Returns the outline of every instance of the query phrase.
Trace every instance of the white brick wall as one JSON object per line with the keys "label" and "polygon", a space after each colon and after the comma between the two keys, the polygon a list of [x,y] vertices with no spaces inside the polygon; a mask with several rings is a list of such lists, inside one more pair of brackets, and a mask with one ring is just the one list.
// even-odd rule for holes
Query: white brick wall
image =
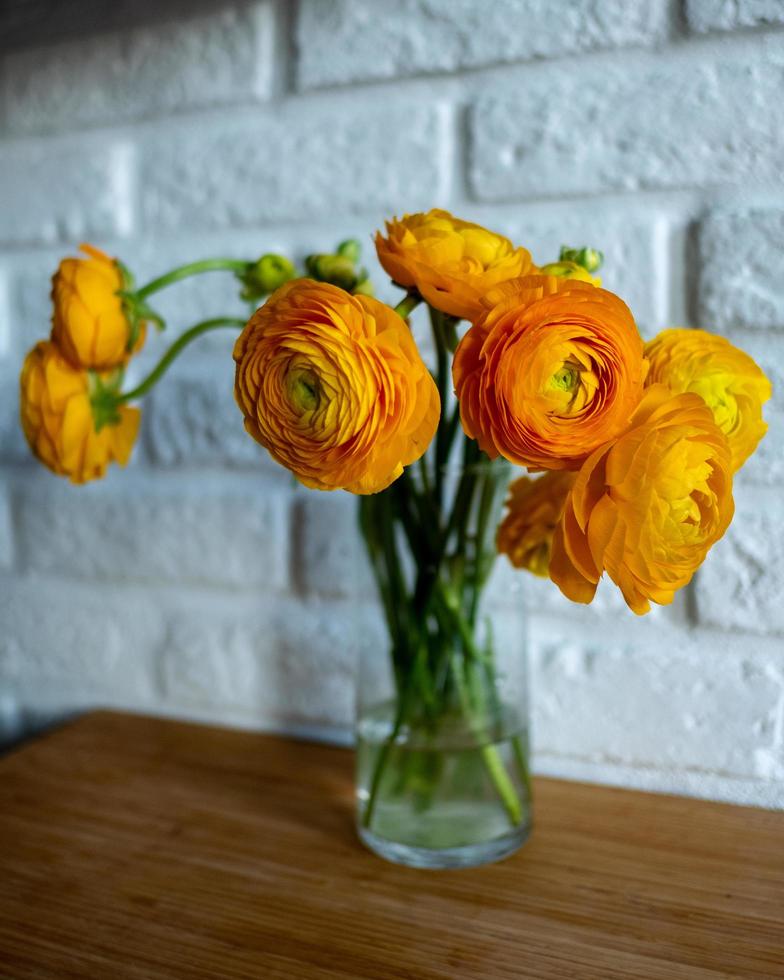
{"label": "white brick wall", "polygon": [[[689,321],[728,335],[758,358],[775,382],[768,439],[738,480],[736,521],[690,590],[643,621],[629,613],[612,588],[603,588],[592,608],[572,607],[550,586],[498,568],[491,599],[503,636],[528,631],[532,663],[535,765],[540,772],[784,807],[784,497],[784,187],[781,176],[784,124],[784,6],[777,0],[501,0],[489,5],[467,0],[260,0],[207,5],[175,22],[135,10],[133,27],[7,52],[0,60],[0,736],[6,739],[88,705],[103,704],[346,739],[351,731],[353,661],[362,646],[384,655],[384,633],[359,546],[350,498],[304,492],[244,434],[232,397],[231,336],[216,335],[188,352],[146,405],[142,436],[130,468],[81,490],[57,481],[28,458],[16,421],[16,378],[25,349],[48,330],[48,278],[60,255],[86,237],[123,258],[142,280],[180,262],[208,255],[249,256],[276,249],[300,256],[354,235],[370,246],[370,234],[389,214],[438,204],[507,232],[545,260],[564,242],[594,244],[606,251],[605,284],[628,299],[645,333]],[[205,315],[242,312],[230,275],[216,274],[160,297],[172,336]],[[133,370],[137,376],[154,362],[164,343],[153,339]]]}

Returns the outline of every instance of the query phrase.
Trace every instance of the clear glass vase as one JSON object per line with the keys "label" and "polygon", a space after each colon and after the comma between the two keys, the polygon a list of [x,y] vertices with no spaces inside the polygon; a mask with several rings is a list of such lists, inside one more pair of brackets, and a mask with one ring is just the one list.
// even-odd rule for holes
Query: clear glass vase
{"label": "clear glass vase", "polygon": [[466,867],[500,860],[523,844],[530,829],[531,795],[528,760],[527,693],[524,636],[499,643],[482,596],[496,557],[495,532],[510,473],[506,463],[489,461],[467,440],[462,465],[455,474],[444,471],[443,486],[429,480],[425,467],[361,503],[362,528],[387,619],[391,648],[362,650],[357,690],[357,821],[360,838],[372,851],[394,862],[422,868]]}

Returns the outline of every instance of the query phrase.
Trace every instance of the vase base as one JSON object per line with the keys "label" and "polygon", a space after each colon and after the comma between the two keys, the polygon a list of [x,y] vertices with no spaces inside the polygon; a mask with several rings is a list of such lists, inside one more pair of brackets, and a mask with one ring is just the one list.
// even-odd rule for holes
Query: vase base
{"label": "vase base", "polygon": [[503,836],[489,841],[456,847],[439,849],[420,847],[398,843],[379,836],[363,827],[358,828],[359,837],[367,848],[381,857],[393,863],[410,867],[436,870],[466,868],[474,867],[503,860],[519,849],[526,841],[530,832],[530,824],[522,826]]}

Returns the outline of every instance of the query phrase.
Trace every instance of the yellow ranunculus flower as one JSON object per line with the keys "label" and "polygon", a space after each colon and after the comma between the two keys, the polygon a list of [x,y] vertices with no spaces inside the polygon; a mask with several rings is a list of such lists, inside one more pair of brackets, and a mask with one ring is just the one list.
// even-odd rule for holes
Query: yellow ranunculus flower
{"label": "yellow ranunculus flower", "polygon": [[90,397],[90,382],[87,372],[73,367],[51,341],[40,341],[26,356],[20,378],[20,414],[22,427],[28,443],[35,456],[57,475],[66,476],[77,484],[103,477],[109,464],[114,461],[124,466],[129,459],[139,426],[140,410],[122,405],[118,407],[119,421],[115,424],[106,424],[97,432]]}
{"label": "yellow ranunculus flower", "polygon": [[699,329],[673,328],[661,332],[645,346],[645,355],[650,364],[646,384],[662,383],[675,393],[690,391],[700,395],[713,412],[716,423],[728,438],[734,472],[739,469],[752,453],[768,428],[762,416],[762,405],[771,397],[771,384],[754,360],[724,338]]}
{"label": "yellow ranunculus flower", "polygon": [[651,601],[668,605],[677,590],[688,583],[714,543],[723,535],[733,516],[732,473],[728,443],[702,398],[692,392],[675,395],[663,385],[648,387],[624,434],[596,450],[583,465],[568,496],[562,516],[554,534],[549,575],[567,597],[583,604],[592,601],[600,576],[606,571],[622,592],[629,607],[638,615],[649,611]]}
{"label": "yellow ranunculus flower", "polygon": [[600,277],[594,276],[583,266],[576,262],[568,260],[560,260],[541,267],[539,271],[543,274],[553,275],[560,278],[577,280],[586,282],[597,287],[601,287],[602,281]]}
{"label": "yellow ranunculus flower", "polygon": [[236,364],[235,397],[245,419],[246,430],[306,486],[322,490],[345,489],[361,495],[382,491],[402,473],[403,467],[422,457],[435,433],[440,413],[440,400],[436,386],[423,362],[406,323],[393,309],[369,296],[354,296],[331,284],[301,278],[281,286],[252,317],[235,344],[234,357]]}
{"label": "yellow ranunculus flower", "polygon": [[517,568],[524,568],[541,577],[548,577],[553,534],[562,514],[567,495],[575,480],[575,473],[561,470],[548,472],[537,478],[522,476],[511,484],[509,497],[506,503],[508,510],[498,529],[497,536],[497,545],[499,553],[507,555],[512,565]]}
{"label": "yellow ranunculus flower", "polygon": [[62,260],[52,280],[52,298],[54,306],[52,325],[52,339],[70,362],[76,366],[101,371],[107,371],[124,364],[144,344],[145,328],[143,323],[133,353],[128,350],[131,325],[118,292],[124,286],[122,273],[115,260],[92,246],[84,244],[80,247],[87,257],[67,258]]}
{"label": "yellow ranunculus flower", "polygon": [[478,225],[458,219],[443,210],[433,209],[428,212],[409,215],[386,222],[386,238],[378,231],[375,242],[380,263],[395,282],[404,287],[415,287],[431,306],[455,317],[472,319],[481,312],[480,300],[483,294],[498,283],[536,271],[528,251],[521,247],[515,248],[509,240]]}

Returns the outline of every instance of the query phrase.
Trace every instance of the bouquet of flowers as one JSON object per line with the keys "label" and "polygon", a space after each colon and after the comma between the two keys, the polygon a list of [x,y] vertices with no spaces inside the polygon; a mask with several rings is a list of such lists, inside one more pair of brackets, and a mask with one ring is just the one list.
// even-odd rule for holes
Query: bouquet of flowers
{"label": "bouquet of flowers", "polygon": [[[527,250],[488,230],[436,209],[393,220],[374,238],[380,264],[405,294],[395,308],[375,299],[355,241],[342,242],[334,254],[308,256],[303,274],[284,256],[268,254],[257,260],[211,259],[180,267],[139,288],[125,265],[86,245],[83,258],[64,258],[53,278],[52,335],[29,351],[21,373],[21,422],[33,454],[55,473],[80,483],[103,476],[110,463],[128,461],[140,422],[139,402],[188,343],[209,330],[235,327],[235,396],[248,433],[307,487],[357,494],[359,521],[388,625],[390,649],[387,692],[369,697],[359,730],[359,823],[366,842],[388,856],[411,863],[473,863],[506,853],[524,838],[530,802],[524,725],[502,691],[505,672],[480,602],[497,554],[504,554],[515,567],[549,578],[572,601],[589,604],[605,572],[635,613],[643,614],[687,584],[733,518],[732,478],[766,433],[761,409],[771,385],[754,360],[723,338],[697,329],[667,329],[645,344],[626,303],[600,285],[601,252],[564,247],[558,260],[537,267]],[[182,334],[143,383],[123,391],[124,368],[146,342],[150,325],[165,326],[149,299],[174,281],[217,270],[232,271],[253,311],[248,322],[230,316],[206,320]],[[419,305],[427,306],[432,334],[433,372],[427,369],[408,320]],[[509,485],[513,466],[526,470]]]}

